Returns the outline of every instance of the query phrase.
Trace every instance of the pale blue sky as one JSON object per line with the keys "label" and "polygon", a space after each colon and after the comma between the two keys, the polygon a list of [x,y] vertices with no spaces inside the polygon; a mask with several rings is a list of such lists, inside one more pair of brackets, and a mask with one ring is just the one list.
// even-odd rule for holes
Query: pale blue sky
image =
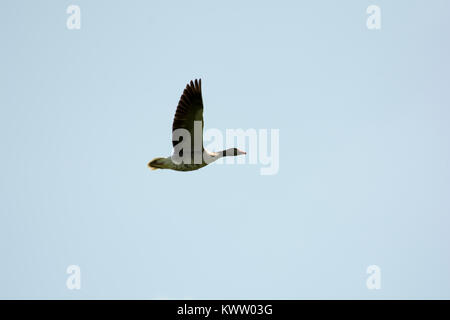
{"label": "pale blue sky", "polygon": [[[173,299],[258,298],[273,299],[328,298],[450,298],[450,143],[450,57],[450,5],[448,1],[349,1],[98,1],[11,1],[0,1],[0,258],[0,298],[169,298]],[[178,99],[187,81],[197,77],[203,78],[206,128],[280,129],[280,172],[274,176],[260,176],[258,165],[212,165],[196,172],[149,171],[146,165],[151,158],[169,155],[171,123]],[[373,291],[366,289],[366,267],[374,263],[382,268],[382,290]],[[382,9],[382,30],[372,32],[366,28],[366,8],[373,3]],[[66,288],[66,267],[72,264],[81,266],[82,290],[71,291]],[[66,29],[66,7],[72,3],[81,7],[81,30]]]}

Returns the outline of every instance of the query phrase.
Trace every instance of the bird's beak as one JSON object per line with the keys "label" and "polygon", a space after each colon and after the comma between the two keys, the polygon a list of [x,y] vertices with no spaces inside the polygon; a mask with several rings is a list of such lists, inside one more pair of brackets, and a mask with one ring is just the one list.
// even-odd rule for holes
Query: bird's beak
{"label": "bird's beak", "polygon": [[240,152],[242,155],[246,155],[247,153],[244,151],[240,150]]}

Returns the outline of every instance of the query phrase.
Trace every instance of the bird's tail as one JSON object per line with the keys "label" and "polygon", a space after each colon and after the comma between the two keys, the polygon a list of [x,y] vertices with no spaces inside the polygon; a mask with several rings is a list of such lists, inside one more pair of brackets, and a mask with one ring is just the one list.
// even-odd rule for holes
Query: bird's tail
{"label": "bird's tail", "polygon": [[148,163],[148,167],[152,170],[160,169],[164,168],[164,162],[165,158],[157,157],[159,158],[155,158]]}

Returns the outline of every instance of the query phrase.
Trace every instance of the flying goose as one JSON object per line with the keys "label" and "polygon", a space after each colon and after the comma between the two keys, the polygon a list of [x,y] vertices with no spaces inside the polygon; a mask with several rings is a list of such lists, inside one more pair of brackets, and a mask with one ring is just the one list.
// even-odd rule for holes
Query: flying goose
{"label": "flying goose", "polygon": [[[247,153],[236,148],[232,148],[218,152],[210,152],[204,149],[203,144],[203,129],[204,125],[203,114],[203,106],[201,88],[201,79],[193,81],[191,81],[186,87],[179,101],[174,118],[172,129],[172,142],[174,149],[174,155],[165,158],[159,157],[152,160],[148,163],[149,168],[153,170],[160,169],[170,169],[178,171],[190,171],[199,169],[218,159],[227,156],[234,156],[246,154]],[[184,153],[185,149],[177,150],[177,145],[183,142],[184,136],[178,137],[179,132],[187,133],[191,136],[190,149],[190,153]],[[182,157],[183,161],[179,161],[180,157]]]}

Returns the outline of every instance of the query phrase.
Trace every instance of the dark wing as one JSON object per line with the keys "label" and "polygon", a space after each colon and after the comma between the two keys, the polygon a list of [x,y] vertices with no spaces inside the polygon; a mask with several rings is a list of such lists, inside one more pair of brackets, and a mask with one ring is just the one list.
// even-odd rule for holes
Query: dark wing
{"label": "dark wing", "polygon": [[[204,125],[203,116],[203,106],[201,88],[201,79],[192,81],[186,86],[178,104],[173,123],[172,132],[181,128],[188,130],[191,136],[191,151],[203,151],[203,129]],[[197,145],[202,149],[198,150],[198,147],[194,149],[194,122],[199,121],[196,139],[200,139],[201,143]],[[181,141],[174,141],[174,136],[172,136],[172,141],[173,147]]]}

